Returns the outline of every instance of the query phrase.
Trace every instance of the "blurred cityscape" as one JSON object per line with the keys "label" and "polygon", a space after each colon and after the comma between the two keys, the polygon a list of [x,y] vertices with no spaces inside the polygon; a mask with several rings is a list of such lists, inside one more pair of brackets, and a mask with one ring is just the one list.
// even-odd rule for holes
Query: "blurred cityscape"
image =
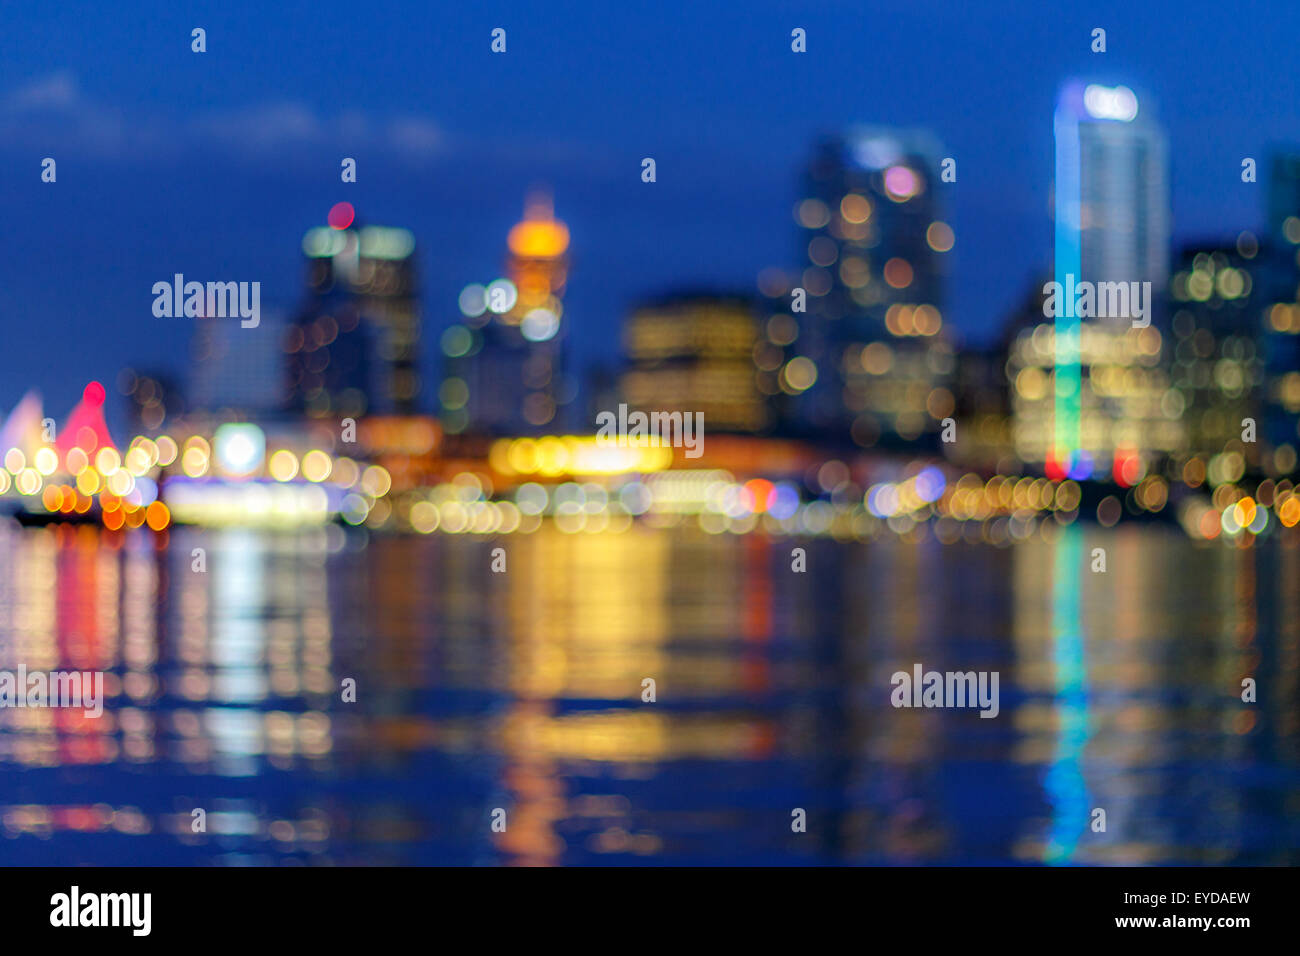
{"label": "blurred cityscape", "polygon": [[[1200,243],[1172,247],[1167,143],[1155,105],[1122,86],[1070,82],[1040,126],[1056,150],[1054,244],[994,346],[970,343],[948,314],[964,293],[947,279],[964,245],[949,222],[952,158],[928,131],[852,126],[810,144],[789,225],[791,258],[760,271],[752,288],[662,288],[622,316],[623,354],[580,364],[565,292],[583,280],[561,196],[541,185],[522,197],[522,217],[453,303],[423,298],[416,235],[400,223],[372,223],[339,192],[322,200],[323,223],[302,224],[303,300],[246,328],[238,318],[195,315],[192,356],[170,368],[107,369],[66,417],[54,419],[32,391],[0,426],[0,667],[103,669],[109,702],[101,720],[63,709],[0,709],[0,858],[18,864],[588,863],[1293,864],[1300,859],[1300,492],[1300,146],[1260,159],[1265,208]],[[889,674],[917,663],[1001,672],[1002,715],[890,707]],[[595,417],[619,409],[704,415],[702,455],[654,441],[636,447],[600,441]],[[1152,283],[1149,315],[1055,316],[1047,288],[1068,282]],[[1258,704],[1242,703],[1242,679],[1259,679]],[[509,573],[490,572],[499,544],[508,544]],[[114,401],[126,405],[126,432],[110,429]],[[1094,807],[1107,808],[1109,829],[1088,829]],[[791,830],[791,809],[807,810],[808,833]],[[508,809],[508,830],[491,830],[493,809]],[[657,701],[641,698],[644,678],[658,681]],[[435,336],[442,365],[420,361]]]}
{"label": "blurred cityscape", "polygon": [[[582,370],[573,366],[565,304],[571,235],[545,188],[527,195],[522,218],[507,235],[500,276],[488,262],[452,306],[422,302],[414,236],[399,226],[364,224],[346,201],[303,237],[305,300],[293,316],[269,315],[254,329],[229,318],[197,316],[191,370],[123,370],[116,384],[128,403],[131,437],[115,441],[104,422],[105,388],[96,381],[64,422],[46,418],[38,395],[24,397],[0,430],[2,501],[25,520],[89,518],[112,529],[173,524],[298,526],[338,519],[378,531],[510,534],[552,519],[573,530],[689,521],[711,531],[819,534],[859,537],[933,523],[936,535],[1006,542],[1032,534],[1041,521],[1177,521],[1194,538],[1253,536],[1300,522],[1300,500],[1293,496],[1300,426],[1300,152],[1275,151],[1262,165],[1267,207],[1223,236],[1171,250],[1167,145],[1154,109],[1125,88],[1070,82],[1061,91],[1052,130],[1057,148],[1055,268],[1029,287],[994,348],[969,346],[946,317],[947,305],[963,293],[944,282],[961,240],[945,220],[944,148],[927,132],[861,127],[813,143],[791,225],[793,261],[762,270],[754,289],[669,289],[624,317],[622,356]],[[642,447],[611,447],[594,436],[596,414],[622,406],[648,412],[703,413],[705,440],[700,458],[651,440]],[[1045,301],[1051,282],[1150,283],[1149,314],[1078,320],[1054,316]],[[425,325],[438,328],[443,367],[419,367]]]}

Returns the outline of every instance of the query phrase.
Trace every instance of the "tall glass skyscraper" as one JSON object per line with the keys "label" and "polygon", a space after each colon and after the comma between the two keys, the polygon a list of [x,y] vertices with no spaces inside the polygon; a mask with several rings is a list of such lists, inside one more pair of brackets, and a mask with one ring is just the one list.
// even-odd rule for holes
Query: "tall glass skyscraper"
{"label": "tall glass skyscraper", "polygon": [[[1162,409],[1161,398],[1170,385],[1163,367],[1161,323],[1153,321],[1168,287],[1169,211],[1166,146],[1162,130],[1128,87],[1071,82],[1061,90],[1054,118],[1056,157],[1054,189],[1055,231],[1054,280],[1065,293],[1064,309],[1041,332],[1025,330],[1008,368],[1015,377],[1016,447],[1025,461],[1041,461],[1051,478],[1113,478],[1127,485],[1141,476],[1154,456],[1174,451],[1180,443],[1177,429]],[[1073,290],[1085,284],[1124,283],[1123,306],[1104,317],[1076,314]],[[1136,300],[1130,293],[1138,282]]]}
{"label": "tall glass skyscraper", "polygon": [[[1169,197],[1167,148],[1163,133],[1148,111],[1141,112],[1135,94],[1126,87],[1071,83],[1061,93],[1056,116],[1058,240],[1062,226],[1079,231],[1079,269],[1075,278],[1090,281],[1150,281],[1154,290],[1163,293],[1168,276],[1169,244]],[[1077,219],[1068,214],[1076,202]]]}

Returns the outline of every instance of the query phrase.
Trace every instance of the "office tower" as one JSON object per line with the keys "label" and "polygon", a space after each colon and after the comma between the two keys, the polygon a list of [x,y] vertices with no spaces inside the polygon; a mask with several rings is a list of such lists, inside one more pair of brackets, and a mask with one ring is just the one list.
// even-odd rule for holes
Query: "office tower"
{"label": "office tower", "polygon": [[951,388],[955,399],[954,419],[957,425],[954,441],[942,443],[942,451],[949,460],[961,466],[988,472],[1010,473],[1019,469],[1012,441],[1010,397],[1005,369],[1008,343],[1004,340],[991,346],[962,345],[958,350]]}
{"label": "office tower", "polygon": [[807,430],[832,436],[850,437],[861,446],[910,444],[927,434],[932,442],[941,422],[953,409],[953,398],[945,383],[953,368],[953,354],[944,334],[943,288],[944,255],[954,246],[953,230],[939,218],[940,148],[925,134],[884,129],[858,128],[818,143],[794,212],[800,231],[800,251],[806,265],[794,286],[806,293],[806,313],[799,314],[794,291],[790,300],[800,327],[793,355],[781,371],[782,390],[797,397],[795,415]]}
{"label": "office tower", "polygon": [[1258,443],[1242,443],[1243,420],[1256,417],[1264,379],[1264,356],[1260,349],[1260,308],[1258,295],[1259,243],[1254,235],[1244,231],[1235,243],[1186,246],[1177,257],[1171,282],[1170,382],[1172,390],[1165,401],[1169,415],[1180,419],[1186,434],[1186,457],[1201,459],[1191,467],[1194,474],[1213,461],[1215,467],[1227,467],[1227,462],[1214,457],[1234,453],[1254,467]]}
{"label": "office tower", "polygon": [[1265,366],[1260,428],[1264,456],[1261,463],[1268,472],[1281,475],[1295,472],[1300,444],[1300,151],[1279,151],[1270,158],[1267,198],[1268,231],[1260,249],[1256,300],[1260,314],[1260,348]]}
{"label": "office tower", "polygon": [[[745,297],[705,293],[675,294],[643,305],[633,311],[624,327],[624,347],[628,365],[619,382],[622,399],[631,410],[703,413],[706,430],[756,432],[765,429],[771,421],[767,398],[757,385],[760,364],[765,362],[754,303]],[[780,352],[768,365],[779,366]]]}
{"label": "office tower", "polygon": [[1300,152],[1280,150],[1270,156],[1268,170],[1267,215],[1269,236],[1285,238],[1289,244],[1294,245],[1292,239],[1300,225],[1300,156]]}
{"label": "office tower", "polygon": [[[1063,228],[1078,234],[1076,279],[1097,282],[1150,281],[1155,289],[1163,291],[1168,277],[1169,233],[1168,161],[1164,135],[1147,108],[1140,110],[1136,95],[1126,87],[1076,83],[1067,84],[1059,98],[1055,121],[1057,142],[1056,193],[1058,241]],[[1066,249],[1058,248],[1058,266],[1063,253],[1075,253],[1074,243],[1066,243]],[[1129,324],[1120,316],[1117,324]]]}
{"label": "office tower", "polygon": [[302,243],[308,262],[308,300],[288,331],[286,349],[289,354],[289,405],[314,417],[355,416],[368,413],[409,414],[415,412],[422,385],[418,369],[420,326],[413,237],[408,230],[374,226],[342,228],[322,227],[309,230]]}
{"label": "office tower", "polygon": [[[1128,87],[1071,82],[1062,89],[1055,113],[1055,282],[1060,291],[1048,313],[1050,327],[1018,342],[1012,357],[1018,368],[1016,442],[1029,461],[1042,462],[1049,477],[1129,479],[1145,472],[1154,458],[1177,449],[1181,440],[1159,409],[1169,379],[1162,366],[1161,308],[1168,275],[1168,193],[1166,148],[1161,130]],[[1104,286],[1116,292],[1103,309],[1099,290],[1093,310],[1072,292],[1085,286],[1100,290]]]}
{"label": "office tower", "polygon": [[511,229],[507,238],[506,276],[485,284],[474,283],[462,290],[459,301],[463,321],[445,331],[442,341],[447,373],[439,392],[443,424],[450,433],[471,432],[506,434],[546,431],[558,429],[563,408],[577,397],[565,368],[564,357],[566,335],[563,300],[569,266],[569,229],[554,216],[550,195],[536,190],[527,199],[524,218]]}

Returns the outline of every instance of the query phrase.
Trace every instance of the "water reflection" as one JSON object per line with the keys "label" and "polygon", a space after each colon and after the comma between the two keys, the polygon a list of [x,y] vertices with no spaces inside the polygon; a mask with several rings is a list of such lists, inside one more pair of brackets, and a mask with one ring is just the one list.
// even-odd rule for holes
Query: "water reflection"
{"label": "water reflection", "polygon": [[[0,529],[0,668],[106,668],[109,705],[98,721],[76,711],[0,709],[0,862],[34,864],[515,863],[1300,863],[1297,693],[1300,688],[1300,565],[1294,541],[1272,538],[1249,547],[1199,546],[1164,530],[1069,528],[1004,549],[940,543],[923,533],[864,542],[794,541],[644,528],[568,535],[553,527],[496,541],[469,537],[372,538],[334,528],[299,534],[175,529],[161,547],[149,534],[109,535],[91,528]],[[892,708],[890,675],[919,663],[927,669],[1000,672],[1001,716],[987,721],[974,710]],[[1242,678],[1259,680],[1259,703],[1240,702]],[[807,547],[807,573],[791,571],[791,547]],[[505,546],[509,570],[493,574],[491,548]],[[1107,572],[1091,571],[1094,547],[1107,550]],[[807,813],[807,833],[792,832],[794,810]],[[1106,831],[1091,828],[1095,808],[1106,810]]]}

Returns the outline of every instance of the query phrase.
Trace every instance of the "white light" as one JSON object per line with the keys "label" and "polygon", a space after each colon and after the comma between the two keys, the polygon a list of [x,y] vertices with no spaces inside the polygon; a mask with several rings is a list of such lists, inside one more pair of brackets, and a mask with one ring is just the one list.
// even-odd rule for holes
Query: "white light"
{"label": "white light", "polygon": [[559,319],[552,310],[542,308],[538,308],[530,311],[521,322],[520,330],[524,338],[533,342],[539,342],[546,341],[554,337],[559,327]]}
{"label": "white light", "polygon": [[1126,86],[1108,87],[1094,84],[1086,87],[1084,94],[1084,106],[1093,118],[1130,122],[1137,116],[1138,106],[1135,94]]}
{"label": "white light", "polygon": [[458,303],[461,313],[468,317],[477,317],[483,314],[487,307],[487,291],[481,284],[474,283],[466,286],[461,292],[458,298]]}
{"label": "white light", "polygon": [[250,474],[259,468],[265,455],[265,438],[261,429],[255,425],[244,423],[231,423],[220,426],[217,430],[214,437],[216,457],[222,468],[229,475],[240,476]]}

